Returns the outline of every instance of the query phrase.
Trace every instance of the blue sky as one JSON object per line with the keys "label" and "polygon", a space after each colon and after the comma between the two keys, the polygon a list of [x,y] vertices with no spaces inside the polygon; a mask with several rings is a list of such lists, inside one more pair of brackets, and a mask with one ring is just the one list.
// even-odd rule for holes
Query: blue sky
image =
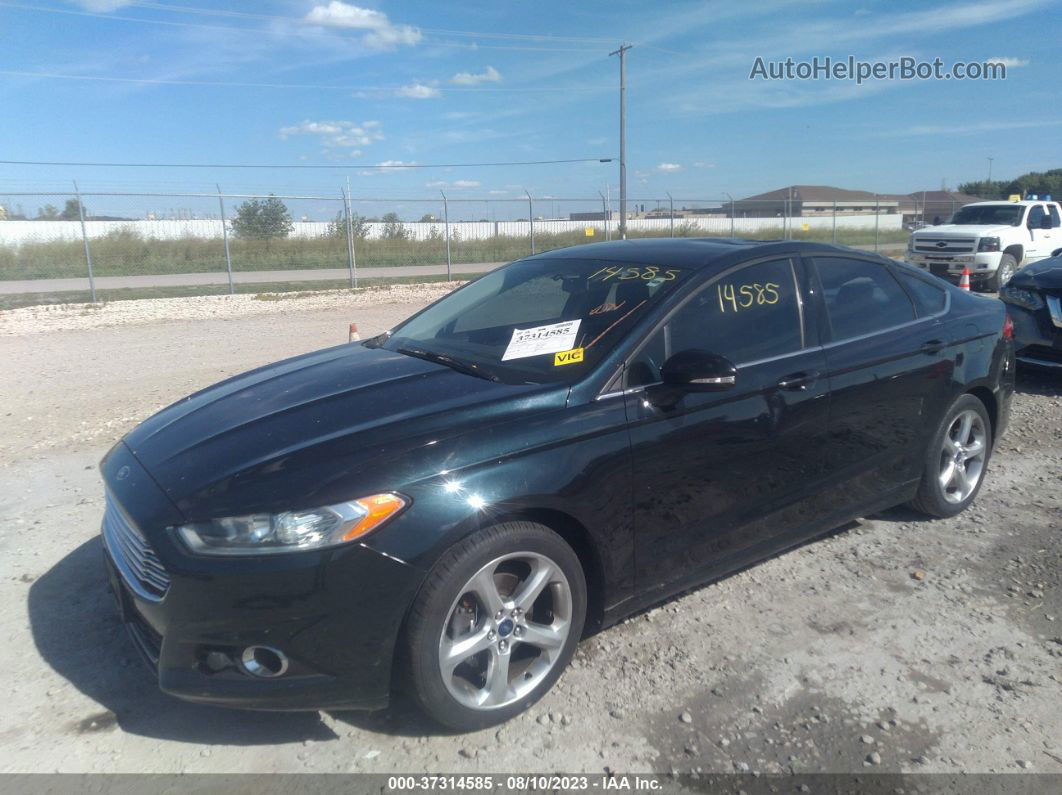
{"label": "blue sky", "polygon": [[[827,184],[884,192],[906,192],[985,177],[991,156],[996,177],[1062,166],[1062,55],[1062,9],[1058,0],[965,0],[958,2],[879,0],[724,2],[397,2],[286,0],[212,2],[208,0],[0,0],[0,101],[4,110],[0,141],[2,159],[339,165],[337,170],[134,169],[0,166],[0,190],[66,188],[75,177],[85,189],[207,190],[219,181],[227,191],[337,191],[347,177],[356,196],[436,196],[440,186],[454,197],[588,196],[619,184],[616,163],[371,171],[377,163],[454,163],[612,157],[618,152],[618,62],[607,54],[624,40],[635,44],[628,56],[628,182],[631,197],[738,197],[790,184]],[[1006,81],[750,82],[754,59],[941,57],[944,62],[1005,59]]]}

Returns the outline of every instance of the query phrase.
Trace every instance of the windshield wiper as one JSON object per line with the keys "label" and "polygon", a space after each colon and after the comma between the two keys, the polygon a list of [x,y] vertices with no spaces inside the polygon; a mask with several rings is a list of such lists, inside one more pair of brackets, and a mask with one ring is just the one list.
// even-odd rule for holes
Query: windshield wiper
{"label": "windshield wiper", "polygon": [[475,365],[459,360],[444,354],[412,348],[402,347],[397,349],[397,352],[403,354],[443,365],[462,373],[494,382],[501,380],[496,376],[485,372]]}

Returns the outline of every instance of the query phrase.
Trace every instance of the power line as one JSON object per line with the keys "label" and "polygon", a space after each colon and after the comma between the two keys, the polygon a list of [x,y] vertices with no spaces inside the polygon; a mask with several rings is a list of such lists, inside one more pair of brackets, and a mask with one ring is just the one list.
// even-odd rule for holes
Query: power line
{"label": "power line", "polygon": [[[4,1],[0,5],[22,10],[93,18],[105,20],[171,27],[244,32],[277,33],[276,28],[221,25],[199,22],[153,19],[115,14],[36,6]],[[348,29],[316,25],[296,18],[249,14],[242,12],[217,12],[222,16],[235,18],[240,17],[278,21],[290,25],[294,23],[307,28],[323,28],[333,35],[344,37],[359,36],[372,32],[371,29]],[[537,37],[530,34],[492,34],[467,31],[449,31],[417,28],[434,34],[512,40],[572,42],[581,42],[577,39],[546,36]],[[543,51],[548,52],[597,52],[590,48],[536,47],[477,44],[473,45],[454,42],[432,41],[435,46],[472,47],[487,49]],[[134,6],[161,11],[161,4],[143,4],[135,3]],[[165,10],[177,10],[174,6]]]}
{"label": "power line", "polygon": [[[267,88],[305,90],[322,90],[355,91],[389,93],[400,91],[402,86],[377,87],[360,85],[341,85],[286,83],[263,83],[232,81],[216,81],[140,78],[70,74],[11,70],[0,70],[0,74],[31,78],[83,81],[113,82],[152,85],[164,85],[212,87]],[[430,86],[433,90],[444,92],[513,92],[518,93],[529,92],[533,93],[579,91],[593,91],[608,90],[604,87],[585,86],[575,87],[526,87]]]}
{"label": "power line", "polygon": [[26,165],[88,167],[182,168],[193,168],[276,169],[320,169],[343,170],[350,169],[395,170],[440,168],[493,167],[581,163],[596,162],[604,163],[611,162],[613,158],[579,158],[551,160],[466,163],[420,164],[382,165],[354,162],[341,164],[225,164],[87,162],[59,161],[12,160],[0,160],[0,165]]}

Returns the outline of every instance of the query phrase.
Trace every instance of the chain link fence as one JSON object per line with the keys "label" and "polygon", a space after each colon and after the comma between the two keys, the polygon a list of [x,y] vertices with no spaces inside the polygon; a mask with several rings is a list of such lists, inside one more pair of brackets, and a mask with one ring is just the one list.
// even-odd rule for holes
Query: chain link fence
{"label": "chain link fence", "polygon": [[[343,187],[331,195],[199,193],[30,192],[0,193],[0,300],[0,306],[57,301],[114,297],[336,286],[365,284],[367,280],[448,278],[477,272],[536,252],[623,237],[614,197],[510,196],[486,198],[448,195],[404,199],[350,196]],[[802,203],[792,200],[736,200],[728,194],[721,198],[696,199],[672,197],[629,200],[625,237],[731,237],[816,240],[892,253],[901,252],[913,227],[947,219],[963,202],[896,197],[862,201]]]}

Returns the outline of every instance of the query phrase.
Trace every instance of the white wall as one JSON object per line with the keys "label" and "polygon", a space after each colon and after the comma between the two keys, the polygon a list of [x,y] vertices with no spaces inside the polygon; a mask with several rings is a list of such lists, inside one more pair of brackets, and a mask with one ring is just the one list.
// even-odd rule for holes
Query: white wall
{"label": "white wall", "polygon": [[[86,221],[85,226],[90,239],[102,237],[116,231],[127,230],[147,239],[179,239],[183,238],[220,239],[222,235],[220,222],[215,220],[140,220],[136,221]],[[11,221],[0,221],[0,246],[58,240],[75,241],[81,238],[80,222],[74,221]],[[526,221],[500,221],[496,222],[455,222],[450,225],[451,232],[464,240],[489,238],[497,235],[527,238],[530,224]],[[595,239],[604,240],[605,221],[550,221],[535,221],[534,227],[536,234],[579,232],[590,226],[596,229]],[[731,234],[731,218],[701,216],[675,219],[675,227],[690,226],[709,234]],[[766,230],[780,230],[784,218],[738,218],[733,220],[733,231],[736,237],[753,236]],[[295,222],[291,237],[314,238],[326,235],[330,224],[326,222]],[[628,228],[633,231],[668,232],[670,219],[629,219]],[[837,216],[837,229],[874,229],[876,217],[872,216]],[[426,240],[434,227],[440,236],[445,233],[442,223],[409,222],[403,226],[414,239]],[[799,217],[792,219],[792,229],[799,231],[805,224],[811,229],[831,230],[835,222],[832,216],[820,217]],[[897,230],[902,227],[902,215],[882,214],[876,218],[880,231]],[[380,238],[385,224],[373,223],[368,225],[370,238]],[[608,223],[614,234],[618,223],[615,218]]]}

